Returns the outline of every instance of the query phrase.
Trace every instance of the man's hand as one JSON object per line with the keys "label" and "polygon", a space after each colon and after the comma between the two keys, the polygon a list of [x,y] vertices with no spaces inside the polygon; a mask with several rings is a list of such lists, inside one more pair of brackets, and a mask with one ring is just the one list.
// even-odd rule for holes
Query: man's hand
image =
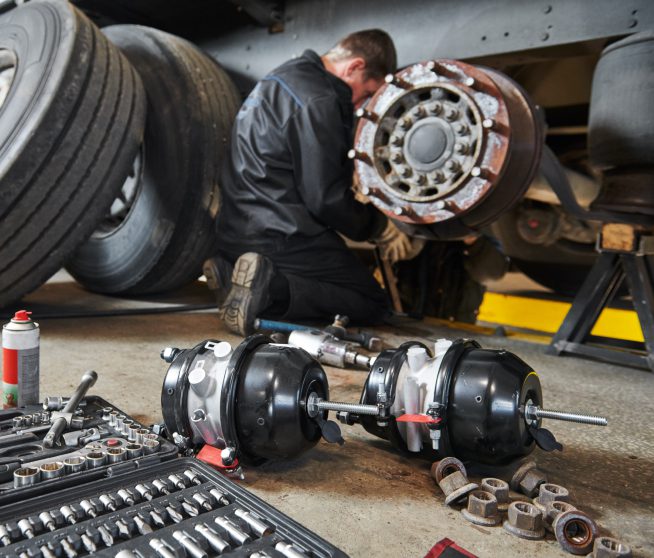
{"label": "man's hand", "polygon": [[371,240],[380,248],[382,257],[392,263],[402,260],[411,259],[417,255],[424,245],[424,242],[418,239],[413,240],[397,228],[395,224],[389,219],[384,230],[377,238]]}

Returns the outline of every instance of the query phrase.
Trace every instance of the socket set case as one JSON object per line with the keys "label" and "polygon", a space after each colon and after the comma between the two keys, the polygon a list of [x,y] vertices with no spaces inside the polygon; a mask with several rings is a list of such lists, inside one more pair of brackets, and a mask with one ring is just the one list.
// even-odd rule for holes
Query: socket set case
{"label": "socket set case", "polygon": [[[40,404],[0,411],[0,506],[70,486],[76,486],[99,478],[128,472],[148,464],[176,458],[178,450],[176,446],[127,416],[123,412],[100,397],[91,396],[84,398],[72,420],[75,425],[63,434],[61,444],[51,448],[44,447],[43,440],[50,427],[53,410],[46,410]],[[45,401],[56,408],[57,398],[50,398]]]}
{"label": "socket set case", "polygon": [[208,466],[193,458],[180,458],[139,468],[129,474],[94,481],[0,508],[0,542],[2,555],[16,557],[81,557],[91,554],[98,556],[181,558],[206,558],[224,555],[255,558],[310,558],[347,557],[342,552]]}

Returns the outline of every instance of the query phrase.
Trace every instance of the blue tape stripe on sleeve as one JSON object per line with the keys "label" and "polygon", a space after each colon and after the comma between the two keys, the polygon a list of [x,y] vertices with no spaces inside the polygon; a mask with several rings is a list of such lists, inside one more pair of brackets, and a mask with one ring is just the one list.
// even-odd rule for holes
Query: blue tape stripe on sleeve
{"label": "blue tape stripe on sleeve", "polygon": [[279,84],[294,100],[300,107],[303,107],[303,104],[301,100],[298,96],[283,79],[278,76],[270,75],[263,78],[263,81],[273,81]]}

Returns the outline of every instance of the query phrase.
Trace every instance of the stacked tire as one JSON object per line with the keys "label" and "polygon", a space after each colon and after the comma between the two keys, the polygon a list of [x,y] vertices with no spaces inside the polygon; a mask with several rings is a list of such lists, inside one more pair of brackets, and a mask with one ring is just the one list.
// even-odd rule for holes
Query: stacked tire
{"label": "stacked tire", "polygon": [[65,264],[76,279],[91,290],[108,293],[153,293],[176,288],[200,275],[202,261],[215,250],[213,225],[219,206],[219,172],[232,121],[240,103],[236,89],[220,67],[190,43],[161,31],[137,26],[113,26],[101,31],[80,12],[64,0],[32,0],[4,14],[0,19],[0,306],[6,306],[39,286]]}
{"label": "stacked tire", "polygon": [[36,288],[56,272],[93,230],[116,195],[141,142],[145,116],[145,94],[139,77],[126,59],[87,18],[66,2],[34,0],[4,14],[0,20],[0,51],[5,56],[0,70],[4,101],[0,109],[0,306],[8,304]]}
{"label": "stacked tire", "polygon": [[104,28],[103,32],[121,51],[140,75],[147,94],[147,115],[144,138],[135,171],[136,185],[128,177],[127,186],[133,190],[123,196],[127,202],[126,214],[107,218],[73,257],[67,268],[76,279],[90,290],[106,293],[124,293],[137,294],[161,292],[177,288],[198,277],[204,260],[213,253],[215,245],[215,219],[220,205],[219,174],[233,120],[240,105],[238,92],[225,72],[211,59],[185,40],[154,29],[133,25],[118,25]]}

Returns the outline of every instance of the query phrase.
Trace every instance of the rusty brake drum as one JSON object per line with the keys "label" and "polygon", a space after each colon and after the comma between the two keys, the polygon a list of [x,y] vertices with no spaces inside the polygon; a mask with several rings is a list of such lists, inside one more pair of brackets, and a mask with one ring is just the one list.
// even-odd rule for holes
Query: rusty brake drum
{"label": "rusty brake drum", "polygon": [[350,154],[355,160],[357,189],[380,210],[400,223],[410,234],[431,238],[459,238],[492,222],[518,202],[532,181],[539,165],[544,136],[543,125],[535,107],[521,88],[506,76],[494,70],[451,60],[435,60],[412,65],[386,78],[386,83],[374,96],[365,109],[360,109],[354,148]]}

